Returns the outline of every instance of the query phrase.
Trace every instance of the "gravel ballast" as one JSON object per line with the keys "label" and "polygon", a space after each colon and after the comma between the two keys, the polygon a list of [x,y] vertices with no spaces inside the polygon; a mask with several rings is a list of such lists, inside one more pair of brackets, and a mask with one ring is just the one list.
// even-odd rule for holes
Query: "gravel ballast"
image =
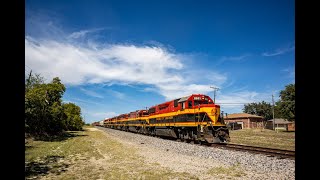
{"label": "gravel ballast", "polygon": [[200,179],[273,179],[295,179],[295,160],[287,159],[279,159],[275,157],[267,157],[266,155],[254,154],[246,152],[234,151],[229,150],[203,146],[159,138],[112,129],[98,127],[98,129],[102,130],[109,134],[113,138],[125,145],[127,145],[138,149],[139,154],[146,162],[159,164],[159,165],[170,169],[177,172],[187,172],[198,177]]}

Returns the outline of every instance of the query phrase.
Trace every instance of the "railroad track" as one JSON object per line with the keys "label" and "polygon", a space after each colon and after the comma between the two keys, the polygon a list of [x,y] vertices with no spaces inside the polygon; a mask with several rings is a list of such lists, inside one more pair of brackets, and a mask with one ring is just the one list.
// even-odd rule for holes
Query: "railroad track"
{"label": "railroad track", "polygon": [[[295,151],[278,149],[271,148],[267,148],[254,146],[243,145],[239,144],[227,143],[214,144],[206,143],[196,143],[193,141],[182,141],[179,139],[166,137],[162,137],[156,136],[156,137],[169,140],[173,140],[181,142],[185,142],[188,143],[201,145],[219,148],[224,149],[234,150],[247,152],[259,154],[264,154],[270,157],[277,157],[282,159],[287,158],[291,159],[295,159]],[[133,132],[129,132],[129,133],[140,134],[140,133]]]}
{"label": "railroad track", "polygon": [[269,148],[260,147],[252,146],[237,144],[228,143],[226,144],[211,144],[211,146],[220,148],[233,150],[242,151],[246,151],[252,153],[264,154],[269,156],[270,157],[277,157],[282,159],[287,158],[291,159],[295,159],[295,151],[279,149]]}

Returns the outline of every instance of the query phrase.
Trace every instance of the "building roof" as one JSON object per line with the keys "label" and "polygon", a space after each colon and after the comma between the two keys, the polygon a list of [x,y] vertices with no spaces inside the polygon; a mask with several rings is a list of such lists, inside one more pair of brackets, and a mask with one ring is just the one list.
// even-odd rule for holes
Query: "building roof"
{"label": "building roof", "polygon": [[250,118],[248,117],[255,118],[261,118],[261,119],[264,117],[260,116],[254,115],[246,113],[235,113],[233,114],[228,114],[226,118],[226,116],[224,116],[225,119],[229,119],[242,118]]}
{"label": "building roof", "polygon": [[[294,123],[281,118],[275,118],[275,124],[287,124]],[[268,122],[272,122],[273,124],[273,119],[269,120],[268,121]]]}

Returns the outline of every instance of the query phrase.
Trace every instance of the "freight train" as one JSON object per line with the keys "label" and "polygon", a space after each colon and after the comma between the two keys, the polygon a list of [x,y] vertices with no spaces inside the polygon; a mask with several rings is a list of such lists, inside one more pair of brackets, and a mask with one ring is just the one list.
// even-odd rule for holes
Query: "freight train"
{"label": "freight train", "polygon": [[220,112],[220,106],[214,103],[209,96],[202,94],[193,94],[188,96],[182,97],[153,106],[145,110],[139,110],[103,120],[99,122],[95,122],[94,125],[110,128],[133,132],[154,136],[163,136],[180,139],[183,141],[195,141],[200,143],[204,142],[209,143],[225,143],[230,142],[229,131],[224,122],[223,116]]}

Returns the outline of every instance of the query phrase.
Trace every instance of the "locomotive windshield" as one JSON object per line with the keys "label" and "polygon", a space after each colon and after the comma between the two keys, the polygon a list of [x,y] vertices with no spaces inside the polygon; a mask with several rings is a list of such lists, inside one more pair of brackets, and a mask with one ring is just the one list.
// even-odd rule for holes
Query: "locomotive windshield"
{"label": "locomotive windshield", "polygon": [[194,106],[197,106],[203,104],[213,104],[212,100],[207,97],[201,97],[203,98],[199,97],[194,97]]}

